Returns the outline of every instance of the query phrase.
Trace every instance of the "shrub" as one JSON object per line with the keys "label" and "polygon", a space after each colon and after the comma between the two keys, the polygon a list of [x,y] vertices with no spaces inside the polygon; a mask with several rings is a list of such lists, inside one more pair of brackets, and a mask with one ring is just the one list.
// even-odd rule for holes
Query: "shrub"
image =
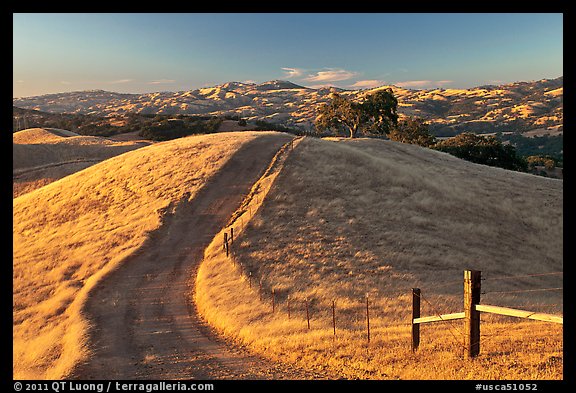
{"label": "shrub", "polygon": [[517,156],[515,148],[510,145],[505,145],[495,137],[491,136],[483,136],[470,133],[463,133],[458,136],[441,141],[432,146],[436,150],[443,151],[463,159],[473,162],[481,164],[519,171],[526,171],[528,167],[527,162],[521,157]]}
{"label": "shrub", "polygon": [[213,133],[217,131],[223,119],[214,117],[207,120],[203,120],[195,118],[173,119],[167,119],[144,126],[139,135],[144,138],[157,141],[164,141],[196,134],[202,134]]}
{"label": "shrub", "polygon": [[428,147],[436,143],[435,137],[429,133],[427,122],[420,118],[409,117],[399,122],[398,127],[395,127],[388,135],[389,139],[400,142],[420,145],[421,146]]}

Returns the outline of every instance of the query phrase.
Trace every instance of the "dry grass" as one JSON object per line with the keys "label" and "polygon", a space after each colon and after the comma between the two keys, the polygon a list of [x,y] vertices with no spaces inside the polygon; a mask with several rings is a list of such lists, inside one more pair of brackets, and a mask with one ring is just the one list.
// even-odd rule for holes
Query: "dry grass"
{"label": "dry grass", "polygon": [[82,136],[61,130],[34,128],[13,133],[13,171],[18,172],[28,169],[61,162],[85,159],[97,159],[101,160],[150,144],[142,141],[135,142],[131,141],[119,142],[100,137],[90,136]]}
{"label": "dry grass", "polygon": [[86,168],[87,168],[103,160],[104,159],[92,159],[94,160],[78,161],[74,161],[63,163],[59,163],[52,165],[47,165],[32,169],[31,170],[13,175],[13,198],[14,198],[35,190],[62,178]]}
{"label": "dry grass", "polygon": [[33,128],[13,133],[13,198],[17,197],[99,162],[112,157],[150,144],[150,142],[142,141],[113,141],[106,138],[79,135],[70,131],[55,129]]}
{"label": "dry grass", "polygon": [[153,145],[112,158],[14,199],[13,204],[13,345],[13,371],[15,379],[56,379],[65,377],[74,365],[88,355],[85,341],[86,323],[82,316],[82,307],[91,288],[101,279],[144,243],[149,233],[160,226],[164,212],[183,198],[191,199],[213,174],[217,172],[241,145],[267,133],[243,132],[190,137]]}
{"label": "dry grass", "polygon": [[58,142],[67,137],[76,137],[81,135],[70,131],[52,128],[30,128],[13,133],[13,144],[32,144],[45,143]]}
{"label": "dry grass", "polygon": [[[563,358],[562,325],[483,314],[481,356],[472,362],[463,359],[463,321],[423,325],[421,349],[414,355],[410,349],[411,287],[423,289],[422,315],[462,311],[462,270],[475,269],[483,271],[483,290],[489,292],[562,287],[562,274],[497,281],[498,277],[563,271],[563,181],[472,164],[440,152],[388,141],[362,140],[325,141],[305,139],[286,161],[283,168],[257,212],[254,200],[253,218],[235,223],[236,243],[233,248],[236,266],[221,253],[221,234],[207,250],[197,278],[196,303],[207,321],[225,334],[240,341],[262,355],[349,378],[418,379],[561,379]],[[562,313],[562,291],[509,294],[488,293],[482,296],[482,303],[555,313]],[[371,343],[366,345],[365,297],[368,292],[370,305]],[[312,330],[307,329],[303,299],[309,298]],[[336,303],[337,335],[333,337],[331,307],[333,299]],[[270,289],[275,288],[277,312],[272,315]],[[261,278],[266,295],[260,302],[257,282]],[[291,319],[286,315],[290,295]],[[250,289],[247,271],[253,276]]]}

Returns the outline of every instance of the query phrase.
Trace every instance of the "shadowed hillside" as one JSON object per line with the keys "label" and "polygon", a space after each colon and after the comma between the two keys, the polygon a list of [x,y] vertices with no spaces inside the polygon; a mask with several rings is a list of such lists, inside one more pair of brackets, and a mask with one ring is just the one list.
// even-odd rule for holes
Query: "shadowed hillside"
{"label": "shadowed hillside", "polygon": [[[236,240],[232,248],[235,264],[223,257],[220,237],[208,251],[198,276],[197,300],[207,320],[223,332],[242,340],[259,353],[310,367],[334,370],[349,378],[424,379],[508,378],[513,379],[557,379],[562,377],[562,326],[484,314],[482,356],[472,363],[462,359],[462,321],[422,326],[422,347],[415,356],[410,350],[411,288],[422,288],[422,316],[462,311],[462,270],[481,270],[484,277],[482,303],[562,314],[562,282],[563,256],[563,181],[474,164],[434,150],[384,140],[322,140],[305,138],[291,154],[253,219],[247,224],[235,223]],[[365,297],[368,293],[371,306],[372,341],[366,346]],[[312,331],[306,328],[305,299],[310,307]],[[333,337],[332,302],[336,304],[337,336]],[[271,313],[271,290],[275,291],[276,313]],[[506,280],[501,277],[521,275],[517,280]],[[259,294],[259,280],[264,290],[262,300]],[[291,306],[291,318],[286,317]]]}

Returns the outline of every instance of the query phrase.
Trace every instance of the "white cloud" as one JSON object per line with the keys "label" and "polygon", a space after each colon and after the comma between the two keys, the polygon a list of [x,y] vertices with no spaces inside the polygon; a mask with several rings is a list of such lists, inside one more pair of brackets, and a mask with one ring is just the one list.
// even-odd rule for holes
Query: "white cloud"
{"label": "white cloud", "polygon": [[61,84],[66,85],[71,85],[71,82],[67,81],[60,81]]}
{"label": "white cloud", "polygon": [[349,87],[356,88],[373,88],[381,86],[386,84],[386,82],[381,80],[359,80],[361,81],[357,81]]}
{"label": "white cloud", "polygon": [[295,78],[299,77],[303,75],[304,71],[303,69],[295,68],[283,67],[282,69],[285,73],[285,77],[291,78]]}
{"label": "white cloud", "polygon": [[119,84],[128,83],[133,81],[133,79],[119,79],[121,80],[117,80],[108,82],[110,84]]}
{"label": "white cloud", "polygon": [[150,84],[155,84],[153,85],[160,84],[172,84],[176,82],[175,80],[169,79],[161,79],[159,80],[154,80],[147,83]]}
{"label": "white cloud", "polygon": [[359,74],[353,71],[349,71],[342,69],[327,69],[324,71],[320,71],[303,79],[304,81],[315,82],[331,82],[347,80],[354,77]]}
{"label": "white cloud", "polygon": [[411,81],[398,82],[394,84],[397,86],[407,88],[423,89],[430,88],[440,88],[450,84],[454,81],[450,80],[442,80],[438,81],[426,80],[415,80]]}

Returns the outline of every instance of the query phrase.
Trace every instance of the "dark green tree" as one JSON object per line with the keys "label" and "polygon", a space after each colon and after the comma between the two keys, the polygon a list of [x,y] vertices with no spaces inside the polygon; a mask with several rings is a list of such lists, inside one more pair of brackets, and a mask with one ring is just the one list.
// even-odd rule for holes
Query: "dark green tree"
{"label": "dark green tree", "polygon": [[336,93],[333,93],[331,101],[320,105],[315,123],[316,128],[321,131],[330,129],[345,130],[349,134],[350,138],[354,137],[358,131],[362,123],[365,121],[366,115],[362,110],[360,104],[352,101]]}
{"label": "dark green tree", "polygon": [[358,133],[371,134],[388,134],[397,124],[398,117],[397,112],[397,100],[394,96],[391,89],[384,89],[368,95],[360,102],[353,101],[337,93],[333,93],[330,101],[319,106],[315,123],[316,128],[320,131],[336,129],[337,130],[343,130],[348,134],[350,138],[354,138]]}
{"label": "dark green tree", "polygon": [[463,133],[454,137],[439,142],[432,146],[435,149],[446,152],[463,159],[473,162],[486,165],[499,167],[512,170],[523,171],[527,171],[527,163],[522,157],[517,156],[515,148],[509,144],[505,145],[493,136],[484,136],[471,133]]}
{"label": "dark green tree", "polygon": [[362,109],[367,117],[367,131],[376,134],[389,134],[398,124],[398,118],[397,109],[398,103],[397,99],[394,95],[391,88],[388,88],[379,90],[374,93],[367,95],[365,100],[361,105]]}
{"label": "dark green tree", "polygon": [[408,117],[408,118],[401,120],[398,124],[388,135],[389,139],[400,142],[405,143],[415,144],[426,147],[433,146],[436,142],[436,138],[429,132],[428,125],[423,119],[414,117]]}

